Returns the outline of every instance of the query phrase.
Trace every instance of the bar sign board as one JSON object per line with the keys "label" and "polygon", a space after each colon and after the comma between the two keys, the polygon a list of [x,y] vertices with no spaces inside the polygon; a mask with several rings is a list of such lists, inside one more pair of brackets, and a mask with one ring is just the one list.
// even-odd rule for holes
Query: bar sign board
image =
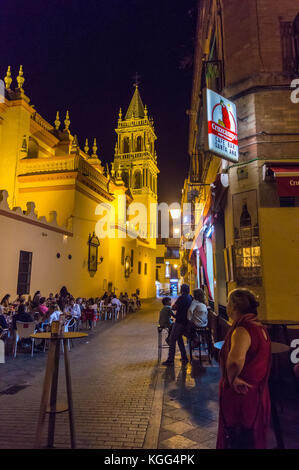
{"label": "bar sign board", "polygon": [[236,105],[232,102],[223,97],[210,89],[206,89],[206,104],[208,127],[208,150],[221,158],[234,162],[238,162],[239,153],[238,144],[237,121]]}

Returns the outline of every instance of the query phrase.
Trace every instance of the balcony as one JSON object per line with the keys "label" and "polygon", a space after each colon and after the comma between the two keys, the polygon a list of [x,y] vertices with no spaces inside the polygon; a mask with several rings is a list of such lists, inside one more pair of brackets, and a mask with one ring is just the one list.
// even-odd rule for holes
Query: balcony
{"label": "balcony", "polygon": [[26,158],[19,161],[19,171],[18,176],[33,175],[53,173],[59,173],[78,172],[101,187],[106,190],[107,186],[107,181],[105,176],[97,170],[80,155],[69,155],[61,157],[37,158]]}

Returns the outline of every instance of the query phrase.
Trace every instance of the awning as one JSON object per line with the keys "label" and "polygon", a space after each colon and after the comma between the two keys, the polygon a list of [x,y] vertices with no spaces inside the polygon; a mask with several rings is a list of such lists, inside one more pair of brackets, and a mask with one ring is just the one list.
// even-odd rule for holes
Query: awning
{"label": "awning", "polygon": [[269,168],[272,170],[276,178],[278,195],[281,197],[294,197],[299,196],[299,166],[274,166]]}

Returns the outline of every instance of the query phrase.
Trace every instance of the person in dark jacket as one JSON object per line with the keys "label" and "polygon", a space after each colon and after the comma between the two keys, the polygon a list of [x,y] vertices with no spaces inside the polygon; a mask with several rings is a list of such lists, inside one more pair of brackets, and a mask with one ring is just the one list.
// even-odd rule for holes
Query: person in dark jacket
{"label": "person in dark jacket", "polygon": [[3,308],[0,304],[0,332],[4,329],[8,329],[8,325],[6,321],[6,319],[3,313]]}
{"label": "person in dark jacket", "polygon": [[171,307],[171,298],[169,297],[163,297],[162,301],[163,307],[160,311],[159,316],[159,324],[160,328],[163,328],[168,330],[168,335],[166,339],[165,340],[167,344],[169,344],[170,336],[173,323],[172,317],[174,317],[174,314]]}
{"label": "person in dark jacket", "polygon": [[182,284],[181,289],[181,294],[175,303],[172,308],[176,313],[176,320],[172,328],[171,334],[169,340],[169,352],[168,359],[161,364],[166,365],[173,365],[175,356],[176,346],[177,341],[181,354],[181,361],[186,364],[188,361],[183,338],[184,333],[188,324],[188,320],[187,313],[192,302],[192,298],[190,294],[189,295],[190,290],[188,284]]}
{"label": "person in dark jacket", "polygon": [[14,315],[13,316],[12,322],[13,326],[13,329],[16,330],[17,328],[16,322],[18,321],[26,323],[32,322],[33,320],[32,316],[27,312],[26,313],[26,308],[24,304],[21,304],[18,309],[18,313]]}

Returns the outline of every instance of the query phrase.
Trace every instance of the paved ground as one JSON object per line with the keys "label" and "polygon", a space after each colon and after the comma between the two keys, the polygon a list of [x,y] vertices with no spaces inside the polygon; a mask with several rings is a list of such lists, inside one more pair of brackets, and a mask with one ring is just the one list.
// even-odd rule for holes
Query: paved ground
{"label": "paved ground", "polygon": [[[87,340],[83,340],[71,350],[70,357],[72,372],[73,394],[78,447],[83,448],[143,448],[147,429],[150,419],[155,387],[157,358],[156,321],[157,314],[153,303],[145,303],[142,311],[134,315],[130,315],[110,327],[112,321],[102,322]],[[29,386],[13,395],[0,394],[1,419],[0,432],[0,448],[33,448],[34,436],[38,413],[45,363],[44,353],[38,353],[33,359],[20,353],[15,360],[8,358],[7,363],[1,366],[0,392],[9,386],[25,384]],[[68,423],[66,414],[57,416],[57,427],[55,443],[57,447],[69,447]],[[60,396],[64,397],[64,381],[62,376],[59,384]]]}
{"label": "paved ground", "polygon": [[[218,412],[218,392],[219,370],[217,363],[200,365],[198,360],[182,368],[178,355],[174,367],[157,367],[157,313],[161,304],[156,301],[144,302],[142,311],[117,322],[111,321],[101,322],[90,333],[88,338],[77,342],[70,353],[78,448],[125,449],[133,448],[190,449],[215,448]],[[46,359],[44,353],[37,353],[32,360],[29,354],[20,353],[15,360],[8,356],[6,364],[0,364],[0,448],[33,448],[34,436]],[[299,448],[299,407],[285,406],[281,414],[287,448]],[[57,415],[56,447],[70,447],[67,415]],[[13,395],[3,394],[8,388],[15,385],[25,386]],[[63,375],[60,377],[59,394],[62,401],[65,395]],[[269,448],[276,446],[271,432],[269,438]]]}

